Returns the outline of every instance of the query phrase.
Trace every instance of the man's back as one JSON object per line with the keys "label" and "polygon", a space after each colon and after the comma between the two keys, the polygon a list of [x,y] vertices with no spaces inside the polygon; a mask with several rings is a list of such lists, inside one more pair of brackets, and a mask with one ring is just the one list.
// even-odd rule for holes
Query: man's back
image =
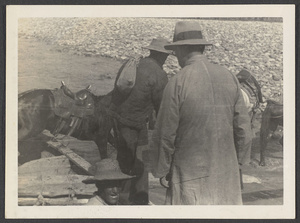
{"label": "man's back", "polygon": [[[183,125],[179,125],[179,131],[185,132],[190,130],[188,128],[193,131],[197,131],[201,134],[205,134],[209,131],[219,131],[218,135],[224,135],[228,131],[221,131],[224,129],[228,129],[228,127],[232,127],[234,108],[235,103],[237,99],[239,91],[237,81],[231,73],[223,67],[209,63],[203,56],[198,56],[198,58],[191,58],[195,61],[189,61],[191,64],[183,68],[176,78],[180,86],[181,84],[180,99],[180,119]],[[187,136],[184,134],[178,137],[182,142],[185,137],[190,138],[192,136]],[[195,139],[197,142],[205,140],[203,137]],[[216,125],[220,128],[215,129]]]}
{"label": "man's back", "polygon": [[149,110],[153,107],[153,103],[156,103],[155,98],[160,94],[158,97],[157,104],[161,104],[160,103],[162,92],[168,80],[166,74],[163,70],[154,59],[148,57],[140,60],[137,70],[136,82],[129,96],[125,98],[120,94],[116,92],[114,98],[120,101],[114,104],[118,107],[117,111],[122,118],[134,123],[144,123],[147,115],[149,114]]}
{"label": "man's back", "polygon": [[[175,162],[183,168],[186,173],[183,180],[188,180],[199,177],[210,175],[212,163],[216,160],[227,165],[237,164],[237,159],[235,151],[233,131],[233,127],[234,107],[239,93],[238,84],[236,80],[229,71],[217,65],[210,64],[203,56],[195,56],[189,60],[187,64],[170,83],[175,85],[175,88],[178,93],[179,118],[179,123],[176,133],[176,137],[174,145],[176,150],[174,157]],[[201,168],[190,168],[194,166]]]}
{"label": "man's back", "polygon": [[[157,122],[156,130],[153,134],[154,140],[154,147],[160,148],[158,157],[157,170],[156,175],[161,176],[165,175],[169,168],[169,164],[173,165],[172,171],[172,183],[190,182],[192,180],[205,178],[209,186],[209,194],[205,194],[213,204],[241,204],[238,164],[236,149],[235,145],[239,143],[243,145],[246,136],[244,134],[250,127],[250,121],[242,98],[237,80],[230,72],[220,66],[209,63],[203,55],[195,55],[189,59],[182,70],[170,80],[165,89],[163,98]],[[240,128],[244,130],[241,132],[234,130]]]}

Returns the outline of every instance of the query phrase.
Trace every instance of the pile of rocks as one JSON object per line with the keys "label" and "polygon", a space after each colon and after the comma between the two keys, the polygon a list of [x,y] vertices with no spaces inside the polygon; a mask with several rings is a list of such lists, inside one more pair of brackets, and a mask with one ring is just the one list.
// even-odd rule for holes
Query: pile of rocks
{"label": "pile of rocks", "polygon": [[[146,56],[149,50],[145,50],[141,47],[149,45],[152,39],[156,37],[162,37],[172,41],[175,23],[181,19],[147,18],[25,18],[19,20],[19,37],[33,38],[60,46],[62,50],[72,52],[79,55],[92,56],[103,56],[113,58],[119,60],[125,60],[132,56],[142,55]],[[248,69],[251,73],[255,75],[262,88],[265,99],[271,99],[278,100],[282,97],[283,81],[283,28],[282,23],[250,21],[197,20],[203,28],[203,34],[205,38],[214,44],[206,50],[206,55],[211,62],[219,64],[228,68],[232,73],[236,74],[242,69]],[[172,76],[180,69],[177,60],[174,56],[170,56],[167,61],[164,69]]]}

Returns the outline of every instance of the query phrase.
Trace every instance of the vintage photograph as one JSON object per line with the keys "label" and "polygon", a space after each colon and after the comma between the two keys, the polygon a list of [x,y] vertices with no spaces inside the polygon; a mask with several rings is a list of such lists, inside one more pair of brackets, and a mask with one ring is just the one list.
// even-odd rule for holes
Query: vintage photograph
{"label": "vintage photograph", "polygon": [[[287,37],[287,32],[293,29],[293,6],[277,7],[273,4],[267,14],[258,6],[249,8],[246,13],[241,13],[244,7],[236,8],[231,6],[232,13],[217,13],[222,6],[211,7],[202,15],[190,6],[186,6],[192,13],[177,13],[180,7],[149,6],[147,13],[141,13],[147,7],[131,6],[132,14],[127,13],[128,6],[106,6],[90,9],[92,13],[78,13],[84,6],[65,7],[65,17],[61,7],[41,6],[15,6],[8,9],[8,47],[7,51],[8,69],[12,73],[7,73],[7,94],[14,102],[7,106],[8,120],[15,124],[7,128],[7,164],[7,171],[13,172],[12,176],[6,175],[6,190],[11,190],[11,200],[6,203],[6,215],[14,217],[109,217],[111,208],[117,208],[121,212],[110,217],[167,217],[180,205],[185,211],[180,216],[187,218],[256,218],[293,218],[295,207],[294,177],[295,173],[294,116],[294,83],[295,74],[294,67],[295,57],[293,49],[294,33]],[[266,211],[247,212],[252,208],[257,208]],[[214,209],[221,211],[217,215],[210,211]]]}

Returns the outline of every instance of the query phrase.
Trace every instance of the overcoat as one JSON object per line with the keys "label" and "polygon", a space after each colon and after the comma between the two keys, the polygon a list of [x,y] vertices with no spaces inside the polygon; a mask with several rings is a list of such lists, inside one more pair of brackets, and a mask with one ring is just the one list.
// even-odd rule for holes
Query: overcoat
{"label": "overcoat", "polygon": [[[250,121],[237,78],[226,69],[218,65],[209,63],[204,55],[195,55],[186,61],[184,68],[170,80],[165,88],[153,136],[152,146],[154,157],[153,173],[155,177],[162,177],[171,172],[171,185],[170,204],[242,204],[238,158],[242,159],[247,145],[251,142],[251,128]],[[194,190],[199,184],[202,188]]]}

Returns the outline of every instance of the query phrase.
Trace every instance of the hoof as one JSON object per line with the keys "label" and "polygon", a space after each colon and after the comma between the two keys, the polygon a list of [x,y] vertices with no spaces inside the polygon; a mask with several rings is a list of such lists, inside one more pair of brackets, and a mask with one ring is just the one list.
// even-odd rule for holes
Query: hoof
{"label": "hoof", "polygon": [[163,186],[165,188],[169,188],[168,182],[165,177],[161,177],[159,180],[162,187]]}
{"label": "hoof", "polygon": [[261,166],[265,166],[265,161],[261,161],[259,165]]}

